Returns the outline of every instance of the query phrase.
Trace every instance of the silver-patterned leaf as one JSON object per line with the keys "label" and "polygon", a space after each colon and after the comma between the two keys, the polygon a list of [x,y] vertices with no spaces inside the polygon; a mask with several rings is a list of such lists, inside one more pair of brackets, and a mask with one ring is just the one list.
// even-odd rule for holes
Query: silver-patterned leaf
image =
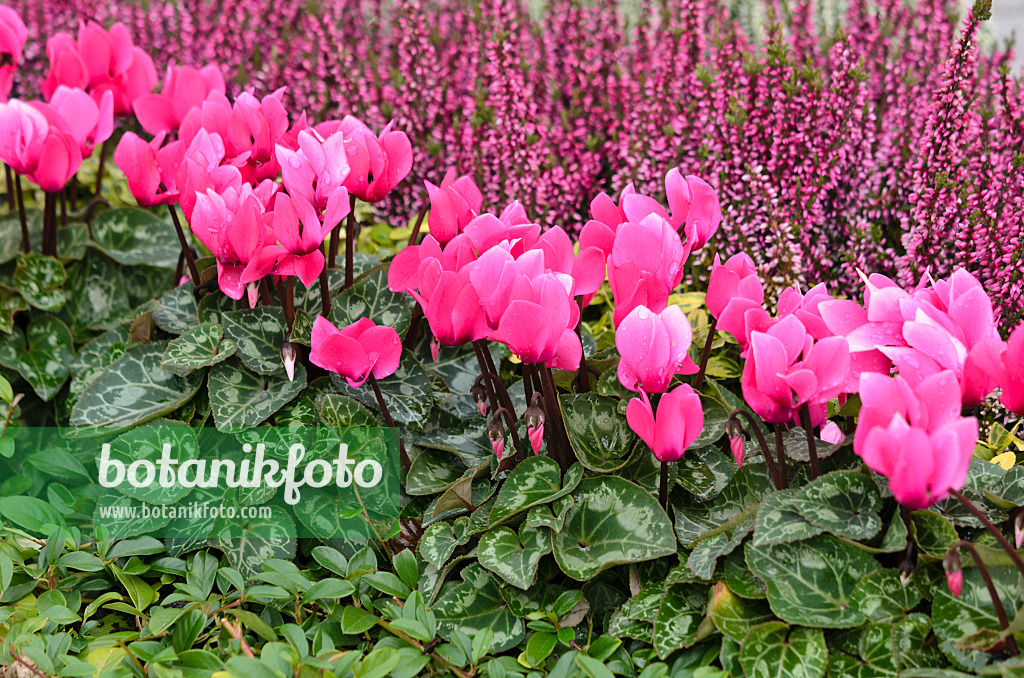
{"label": "silver-patterned leaf", "polygon": [[239,431],[259,425],[299,394],[306,385],[306,372],[301,363],[296,363],[294,380],[290,380],[284,375],[258,375],[246,370],[235,358],[217,365],[210,371],[208,381],[210,401],[216,427],[224,431]]}
{"label": "silver-patterned leaf", "polygon": [[510,528],[502,526],[493,528],[481,536],[478,548],[478,559],[481,565],[515,587],[525,590],[530,588],[536,578],[537,570],[541,558],[551,551],[551,532],[545,528],[534,528],[523,522],[518,534]]}
{"label": "silver-patterned leaf", "polygon": [[16,370],[33,388],[38,396],[45,401],[51,400],[57,393],[69,375],[69,366],[74,356],[73,338],[67,326],[53,315],[39,315],[32,318],[24,334],[19,330],[15,330],[10,334],[0,335],[0,365]]}
{"label": "silver-patterned leaf", "polygon": [[107,210],[101,213],[93,220],[92,235],[96,247],[116,262],[128,266],[142,264],[172,269],[176,266],[181,249],[173,224],[158,217],[150,211],[130,207]]}
{"label": "silver-patterned leaf", "polygon": [[261,306],[256,308],[223,313],[220,318],[226,336],[235,343],[237,356],[251,370],[263,375],[270,375],[284,372],[284,364],[279,354],[287,333],[287,328],[283,311],[278,307]]}
{"label": "silver-patterned leaf", "polygon": [[220,325],[209,323],[204,323],[194,327],[178,337],[170,341],[161,362],[163,369],[182,376],[196,369],[213,365],[223,361],[235,353],[236,345],[229,339],[222,339],[223,331]]}

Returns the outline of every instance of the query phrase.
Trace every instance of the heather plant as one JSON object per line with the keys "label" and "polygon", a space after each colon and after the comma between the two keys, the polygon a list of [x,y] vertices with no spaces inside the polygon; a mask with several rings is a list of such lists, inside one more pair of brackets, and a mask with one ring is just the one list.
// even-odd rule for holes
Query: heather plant
{"label": "heather plant", "polygon": [[[18,85],[0,106],[0,158],[7,167],[7,206],[0,228],[0,661],[37,676],[561,676],[714,676],[1009,675],[1020,666],[1024,524],[1023,442],[1012,417],[1024,415],[1024,333],[1008,316],[1001,269],[971,272],[979,251],[1016,233],[999,210],[976,217],[965,240],[940,237],[963,227],[949,206],[970,199],[977,140],[997,114],[971,112],[987,73],[973,44],[985,5],[969,11],[955,40],[939,87],[911,126],[874,127],[917,86],[911,74],[878,84],[853,38],[837,38],[821,56],[808,5],[779,8],[762,44],[751,43],[720,7],[642,5],[643,21],[624,29],[612,5],[552,4],[538,33],[524,9],[492,4],[401,4],[384,26],[346,4],[311,13],[286,4],[262,26],[281,31],[281,44],[246,67],[296,80],[288,89],[239,88],[238,53],[266,51],[266,41],[218,26],[224,15],[243,19],[261,5],[97,7],[123,21],[34,37],[15,12],[0,11],[0,53]],[[923,42],[915,21],[940,25],[939,4],[884,15],[852,7],[847,20],[884,52],[902,35],[921,66],[948,46]],[[683,103],[724,124],[686,142],[694,121],[678,117],[679,82],[708,98]],[[846,226],[881,185],[910,191],[899,210],[880,200],[862,231]],[[336,110],[317,97],[375,95],[379,109]],[[473,119],[431,120],[473,86]],[[590,113],[606,116],[601,134],[559,138],[553,120],[586,132]],[[907,173],[879,180],[882,135]],[[161,81],[141,48],[149,34],[170,62]],[[45,73],[35,82],[27,69],[41,36],[49,47]],[[441,53],[452,80],[439,89],[425,56]],[[352,47],[306,63],[316,48],[360,34]],[[626,75],[610,56],[626,54],[653,67]],[[561,72],[573,85],[556,107],[550,87]],[[374,78],[330,81],[330,63]],[[832,276],[825,256],[843,251],[851,268]],[[157,18],[181,32],[157,36],[139,18]],[[707,174],[679,166],[677,153],[693,151]],[[253,466],[253,483],[241,471],[222,488],[216,473]],[[585,196],[572,181],[596,162]],[[36,31],[60,5],[32,14]],[[308,493],[332,484],[334,468],[339,495]],[[578,214],[561,212],[579,192]],[[175,511],[216,504],[220,512]]]}

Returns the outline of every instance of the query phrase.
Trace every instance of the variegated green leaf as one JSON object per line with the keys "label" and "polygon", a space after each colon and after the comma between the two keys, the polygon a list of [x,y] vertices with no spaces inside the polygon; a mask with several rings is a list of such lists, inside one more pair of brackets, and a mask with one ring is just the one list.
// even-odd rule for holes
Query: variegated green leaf
{"label": "variegated green leaf", "polygon": [[196,373],[180,377],[163,370],[159,364],[168,342],[134,345],[108,367],[87,387],[73,407],[70,421],[71,427],[86,427],[90,429],[121,430],[172,412],[194,396],[202,381],[202,373]]}
{"label": "variegated green leaf", "polygon": [[69,375],[69,366],[74,356],[73,338],[67,326],[56,317],[47,315],[40,315],[32,318],[24,335],[19,329],[0,337],[0,364],[15,370],[30,384],[42,400],[47,401],[55,396]]}
{"label": "variegated green leaf", "polygon": [[236,431],[257,426],[276,412],[300,393],[306,384],[306,372],[301,363],[296,363],[294,380],[289,380],[284,374],[267,376],[255,374],[245,369],[235,358],[214,366],[208,377],[209,393],[215,424],[219,430]]}
{"label": "variegated green leaf", "polygon": [[450,640],[453,631],[459,631],[472,638],[485,629],[490,629],[494,635],[491,651],[495,653],[503,652],[515,646],[522,640],[524,633],[523,622],[512,614],[501,595],[495,577],[475,563],[466,567],[461,574],[463,582],[448,588],[432,607],[438,623],[438,629],[441,636]]}
{"label": "variegated green leaf", "polygon": [[261,306],[256,308],[223,313],[220,319],[227,337],[237,345],[236,355],[248,368],[261,375],[270,375],[284,372],[284,364],[279,354],[288,330],[282,308]]}
{"label": "variegated green leaf", "polygon": [[577,458],[583,466],[589,470],[600,472],[611,472],[623,467],[627,463],[637,437],[630,428],[625,417],[617,411],[619,400],[593,393],[563,395],[559,397],[569,439]]}
{"label": "variegated green leaf", "polygon": [[92,225],[93,240],[97,248],[119,264],[131,266],[141,264],[173,269],[177,263],[181,248],[172,223],[164,220],[147,210],[129,207],[104,211],[95,218]]}
{"label": "variegated green leaf", "polygon": [[866,540],[875,536],[881,528],[882,523],[878,513],[882,505],[882,500],[872,480],[865,475],[848,471],[836,471],[822,476],[810,482],[789,499],[789,504],[794,508],[810,523],[835,535],[857,540]]}
{"label": "variegated green leaf", "polygon": [[330,319],[337,327],[342,328],[364,317],[372,319],[376,324],[393,327],[402,337],[409,326],[414,301],[408,294],[391,292],[388,287],[388,265],[381,265],[372,269],[359,278],[353,286],[343,291],[333,299]]}
{"label": "variegated green leaf", "polygon": [[745,675],[750,678],[824,678],[828,664],[828,652],[821,629],[801,628],[792,628],[785,623],[774,621],[756,626],[749,632],[741,645],[739,660]]}
{"label": "variegated green leaf", "polygon": [[[415,428],[420,428],[434,403],[434,397],[426,374],[416,360],[408,354],[403,354],[399,368],[393,375],[377,382],[390,412],[396,422]],[[373,410],[379,410],[378,405],[371,387],[368,383],[357,389],[350,388],[347,383],[336,375],[332,374],[332,379],[340,392],[356,399]]]}
{"label": "variegated green leaf", "polygon": [[60,314],[65,318],[76,337],[89,337],[89,329],[110,329],[131,318],[131,307],[123,277],[118,266],[102,255],[90,250],[82,260],[68,267],[68,279],[64,287],[67,301]]}
{"label": "variegated green leaf", "polygon": [[661,599],[657,615],[654,622],[652,640],[658,656],[663,659],[668,657],[674,651],[691,646],[697,641],[698,629],[705,614],[706,588],[689,584],[677,584],[666,588],[665,594]]}
{"label": "variegated green leaf", "polygon": [[14,275],[14,282],[17,290],[30,305],[41,310],[51,311],[59,308],[65,304],[65,295],[61,288],[67,277],[64,267],[55,257],[32,253],[20,255]]}
{"label": "variegated green leaf", "polygon": [[551,550],[551,532],[545,528],[536,528],[523,523],[520,528],[518,536],[512,529],[502,526],[493,528],[481,536],[478,548],[478,559],[481,565],[515,587],[526,590],[530,588],[536,578],[537,570],[541,558]]}
{"label": "variegated green leaf", "polygon": [[272,511],[269,517],[217,521],[210,538],[211,545],[222,550],[233,568],[237,569],[245,577],[251,577],[262,570],[263,563],[270,559],[289,560],[295,556],[297,541],[297,532],[293,521],[285,510],[277,506],[267,506]]}
{"label": "variegated green leaf", "polygon": [[199,323],[197,306],[194,294],[194,286],[190,281],[165,293],[159,300],[160,306],[153,312],[153,321],[163,330],[173,334],[182,334]]}
{"label": "variegated green leaf", "polygon": [[220,325],[205,322],[189,330],[179,337],[170,341],[161,362],[162,367],[168,371],[182,376],[196,369],[213,365],[223,361],[235,353],[236,345],[229,339],[222,339],[223,331]]}
{"label": "variegated green leaf", "polygon": [[583,466],[575,465],[566,472],[564,480],[558,463],[546,456],[534,456],[527,458],[515,467],[502,486],[490,514],[490,526],[497,525],[534,506],[551,502],[573,491],[579,483],[583,473]]}
{"label": "variegated green leaf", "polygon": [[809,523],[788,501],[799,492],[795,488],[778,491],[767,496],[762,500],[758,509],[753,539],[754,545],[778,544],[806,539],[821,533],[822,529]]}

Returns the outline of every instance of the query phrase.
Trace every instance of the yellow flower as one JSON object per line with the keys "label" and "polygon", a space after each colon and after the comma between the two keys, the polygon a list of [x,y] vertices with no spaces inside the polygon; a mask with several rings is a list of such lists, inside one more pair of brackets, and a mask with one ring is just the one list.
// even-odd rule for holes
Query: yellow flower
{"label": "yellow flower", "polygon": [[995,464],[1006,470],[1012,468],[1016,461],[1016,454],[1012,451],[1007,451],[993,457],[990,461]]}

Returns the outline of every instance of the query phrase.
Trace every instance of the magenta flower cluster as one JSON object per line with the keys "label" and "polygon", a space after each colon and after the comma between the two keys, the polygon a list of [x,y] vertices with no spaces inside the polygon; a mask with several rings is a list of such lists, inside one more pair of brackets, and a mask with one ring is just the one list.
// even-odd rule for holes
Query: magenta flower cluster
{"label": "magenta flower cluster", "polygon": [[[287,87],[288,110],[305,110],[319,119],[351,112],[376,129],[393,120],[413,140],[415,184],[442,176],[451,166],[472,177],[489,205],[517,199],[544,225],[575,231],[586,221],[588,202],[600,190],[617,193],[628,183],[659,198],[664,168],[678,166],[705,179],[720,194],[725,219],[719,250],[725,255],[746,251],[771,289],[838,279],[848,292],[856,283],[856,268],[876,271],[908,284],[928,270],[935,276],[966,267],[991,291],[1002,326],[1010,326],[1021,310],[1021,227],[1024,215],[1024,86],[1000,69],[1012,58],[1009,52],[979,53],[975,33],[988,8],[981,6],[957,28],[955,0],[856,0],[850,3],[837,34],[826,33],[815,23],[816,7],[805,0],[783,9],[763,0],[782,24],[750,32],[732,20],[723,0],[643,0],[632,16],[615,1],[551,0],[542,19],[528,13],[525,3],[484,0],[476,7],[460,0],[322,3],[313,9],[303,0],[102,2],[95,0],[14,0],[10,4],[26,19],[31,38],[22,59],[29,67],[23,87],[32,88],[47,72],[42,40],[61,29],[74,31],[83,17],[107,25],[121,20],[150,53],[197,66],[215,62],[224,66],[229,93]],[[422,191],[409,191],[380,204],[384,213],[408,219],[423,203]]]}

